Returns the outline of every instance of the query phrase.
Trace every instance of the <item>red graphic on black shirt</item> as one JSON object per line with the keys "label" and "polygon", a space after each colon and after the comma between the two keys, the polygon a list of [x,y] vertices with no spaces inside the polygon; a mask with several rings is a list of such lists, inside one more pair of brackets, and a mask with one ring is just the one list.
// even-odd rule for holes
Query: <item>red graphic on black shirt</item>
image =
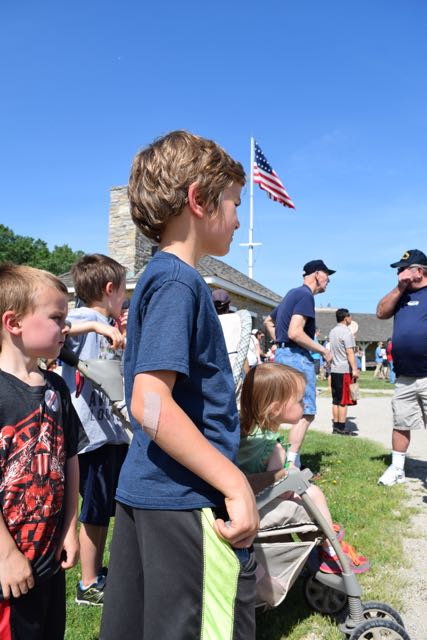
{"label": "red graphic on black shirt", "polygon": [[16,544],[30,561],[43,556],[56,546],[64,496],[64,471],[65,459],[64,436],[62,426],[57,423],[56,414],[40,407],[19,423],[5,426],[0,431],[0,502],[6,525]]}

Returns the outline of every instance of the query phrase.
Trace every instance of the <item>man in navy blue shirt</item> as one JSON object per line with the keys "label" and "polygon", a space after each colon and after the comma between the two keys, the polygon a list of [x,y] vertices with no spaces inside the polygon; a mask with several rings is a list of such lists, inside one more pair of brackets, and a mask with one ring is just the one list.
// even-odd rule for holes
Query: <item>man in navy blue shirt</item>
{"label": "man in navy blue shirt", "polygon": [[392,354],[396,378],[395,392],[392,403],[393,412],[392,463],[386,470],[379,480],[379,484],[389,486],[405,481],[404,465],[406,452],[409,446],[412,429],[427,428],[427,257],[421,250],[413,249],[405,252],[399,261],[390,265],[397,270],[398,282],[396,287],[379,301],[377,309],[377,318],[384,319],[394,317],[394,324],[392,342]]}
{"label": "man in navy blue shirt", "polygon": [[329,282],[329,278],[335,271],[328,268],[322,260],[312,260],[305,265],[303,271],[303,285],[289,291],[278,306],[265,321],[266,328],[278,347],[275,354],[275,362],[292,366],[305,374],[307,382],[304,398],[304,414],[300,421],[292,427],[289,433],[290,448],[287,459],[296,466],[300,467],[299,451],[305,436],[306,431],[313,420],[316,412],[316,380],[315,365],[310,352],[320,353],[328,365],[331,361],[331,352],[314,340],[315,332],[315,315],[314,296],[325,291]]}

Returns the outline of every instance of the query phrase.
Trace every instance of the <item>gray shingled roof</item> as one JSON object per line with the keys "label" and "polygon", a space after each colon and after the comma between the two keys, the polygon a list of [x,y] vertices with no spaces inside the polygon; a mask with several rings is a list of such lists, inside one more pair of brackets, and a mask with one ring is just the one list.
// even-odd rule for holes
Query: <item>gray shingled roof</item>
{"label": "gray shingled roof", "polygon": [[258,282],[250,278],[241,272],[222,261],[211,256],[204,256],[201,260],[198,266],[198,270],[202,277],[215,276],[227,281],[233,284],[268,298],[275,302],[279,303],[283,298]]}
{"label": "gray shingled roof", "polygon": [[[199,262],[197,269],[203,278],[214,277],[220,278],[225,281],[231,284],[268,298],[274,303],[279,303],[283,298],[258,282],[245,275],[241,272],[222,261],[211,256],[205,256]],[[134,283],[139,279],[145,268],[145,264],[135,276],[128,278],[128,283]]]}
{"label": "gray shingled roof", "polygon": [[[211,256],[205,256],[200,260],[197,269],[203,278],[214,277],[220,278],[224,281],[239,287],[260,295],[270,299],[274,303],[278,304],[283,298],[258,282],[245,275],[241,272],[222,261]],[[71,271],[61,275],[60,278],[67,287],[73,287],[73,283]],[[145,265],[138,273],[131,277],[127,278],[127,284],[135,284],[145,269]]]}
{"label": "gray shingled roof", "polygon": [[67,288],[73,288],[74,286],[73,280],[72,278],[71,271],[69,271],[59,276],[60,280],[64,283]]}
{"label": "gray shingled roof", "polygon": [[[356,342],[372,342],[383,341],[392,336],[393,319],[385,320],[379,320],[375,314],[361,313],[353,313],[352,318],[358,325],[358,330],[356,336]],[[335,310],[323,309],[316,309],[316,325],[320,331],[320,335],[322,339],[329,334],[329,332],[336,324]]]}

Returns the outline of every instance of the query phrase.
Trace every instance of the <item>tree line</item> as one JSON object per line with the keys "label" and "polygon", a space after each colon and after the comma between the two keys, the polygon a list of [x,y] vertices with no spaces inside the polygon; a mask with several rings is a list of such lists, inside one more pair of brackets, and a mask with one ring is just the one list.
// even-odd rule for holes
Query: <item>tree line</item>
{"label": "tree line", "polygon": [[74,251],[66,244],[59,246],[55,245],[53,250],[49,250],[47,243],[40,239],[35,239],[29,236],[24,236],[16,234],[9,228],[0,223],[0,263],[7,262],[12,262],[16,264],[22,264],[46,270],[56,275],[62,274],[70,270],[72,264],[85,253],[82,251]]}

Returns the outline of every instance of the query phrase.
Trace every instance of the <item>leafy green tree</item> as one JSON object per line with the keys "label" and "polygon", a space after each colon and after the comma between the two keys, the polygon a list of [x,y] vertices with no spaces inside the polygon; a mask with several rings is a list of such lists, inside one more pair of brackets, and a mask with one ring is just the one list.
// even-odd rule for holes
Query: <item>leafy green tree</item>
{"label": "leafy green tree", "polygon": [[70,270],[71,267],[74,262],[84,255],[84,251],[78,251],[74,252],[67,244],[59,246],[55,244],[53,251],[50,252],[46,269],[51,272],[58,275]]}
{"label": "leafy green tree", "polygon": [[15,234],[10,228],[0,224],[0,263],[8,261],[18,264],[23,264],[47,270],[57,275],[66,272],[77,259],[83,255],[83,251],[78,251],[74,252],[67,244],[54,247],[53,251],[50,251],[46,242],[40,239]]}

